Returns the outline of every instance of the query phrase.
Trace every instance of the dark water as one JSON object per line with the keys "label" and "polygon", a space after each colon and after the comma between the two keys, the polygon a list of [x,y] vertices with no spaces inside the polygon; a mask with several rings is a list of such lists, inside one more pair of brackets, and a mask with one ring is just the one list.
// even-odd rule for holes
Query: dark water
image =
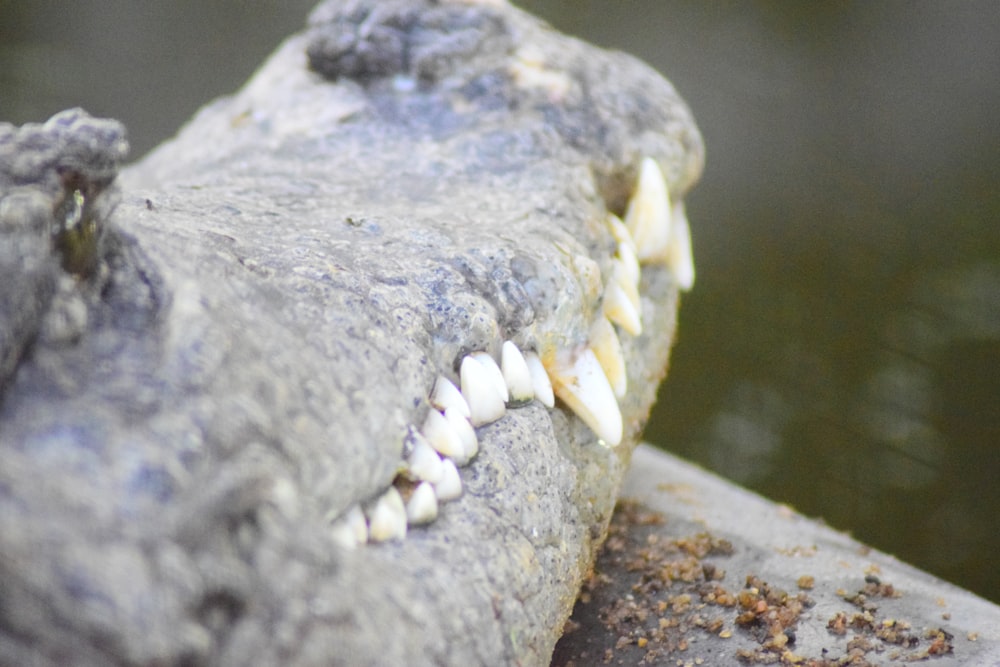
{"label": "dark water", "polygon": [[[943,1],[862,3],[724,2],[645,0],[536,0],[520,4],[584,39],[638,55],[667,75],[690,103],[706,137],[709,159],[704,181],[689,198],[699,282],[683,303],[678,347],[647,437],[653,441],[830,524],[996,601],[1000,601],[1000,569],[991,564],[1000,544],[1000,189],[1000,4]],[[165,138],[204,101],[237,87],[282,37],[302,25],[310,2],[20,2],[0,0],[0,120],[42,120],[61,108],[77,105],[127,122],[137,156]]]}

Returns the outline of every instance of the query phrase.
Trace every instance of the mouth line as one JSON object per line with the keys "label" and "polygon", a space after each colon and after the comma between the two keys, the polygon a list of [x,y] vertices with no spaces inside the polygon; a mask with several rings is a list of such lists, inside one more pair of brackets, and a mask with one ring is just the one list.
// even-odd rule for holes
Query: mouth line
{"label": "mouth line", "polygon": [[361,543],[404,539],[409,527],[429,525],[437,516],[439,503],[457,499],[461,494],[461,480],[451,470],[469,465],[480,451],[477,430],[503,418],[507,410],[523,407],[537,399],[545,408],[556,409],[555,397],[591,429],[601,447],[619,447],[625,434],[618,400],[627,398],[627,365],[619,335],[642,335],[641,265],[665,269],[679,289],[686,291],[693,286],[694,269],[688,224],[682,205],[672,205],[662,172],[653,158],[643,158],[624,222],[611,212],[606,213],[607,232],[613,240],[614,253],[604,264],[611,267],[609,277],[601,278],[598,264],[587,258],[578,258],[588,264],[589,278],[602,286],[586,339],[571,349],[546,344],[522,351],[511,339],[489,346],[502,349],[500,366],[489,352],[477,349],[461,358],[459,380],[440,374],[427,393],[428,411],[421,427],[409,426],[399,474],[388,489],[363,506],[357,504],[332,521],[332,530],[339,544],[350,549]]}

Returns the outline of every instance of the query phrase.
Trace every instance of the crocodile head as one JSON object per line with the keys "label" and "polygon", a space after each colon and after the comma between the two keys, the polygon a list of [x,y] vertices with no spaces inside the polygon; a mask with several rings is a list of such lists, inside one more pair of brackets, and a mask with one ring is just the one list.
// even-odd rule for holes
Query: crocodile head
{"label": "crocodile head", "polygon": [[613,507],[615,492],[666,369],[680,292],[694,281],[683,197],[701,173],[704,149],[689,112],[667,81],[626,55],[602,51],[563,36],[503,2],[353,1],[321,4],[305,33],[291,37],[238,94],[206,106],[174,139],[122,174],[122,203],[101,219],[100,269],[75,276],[54,301],[74,299],[87,305],[78,336],[38,336],[57,307],[36,312],[0,409],[4,517],[1,568],[15,608],[43,608],[59,634],[23,615],[9,616],[1,629],[26,651],[57,657],[70,648],[94,665],[105,659],[291,664],[530,663],[546,662]]}

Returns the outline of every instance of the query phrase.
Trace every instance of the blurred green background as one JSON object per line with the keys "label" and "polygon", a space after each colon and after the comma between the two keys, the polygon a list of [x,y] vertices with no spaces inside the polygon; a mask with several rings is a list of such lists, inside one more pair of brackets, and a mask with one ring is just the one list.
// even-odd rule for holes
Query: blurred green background
{"label": "blurred green background", "polygon": [[[1000,603],[1000,521],[1000,112],[1000,3],[943,1],[802,3],[789,1],[525,0],[519,4],[583,39],[640,56],[670,78],[694,110],[708,145],[705,179],[689,198],[699,282],[683,302],[678,346],[647,437],[656,443],[963,586]],[[203,103],[237,88],[283,37],[302,26],[311,1],[0,1],[0,121],[41,121],[60,109],[77,105],[128,124],[136,158],[169,135]]]}

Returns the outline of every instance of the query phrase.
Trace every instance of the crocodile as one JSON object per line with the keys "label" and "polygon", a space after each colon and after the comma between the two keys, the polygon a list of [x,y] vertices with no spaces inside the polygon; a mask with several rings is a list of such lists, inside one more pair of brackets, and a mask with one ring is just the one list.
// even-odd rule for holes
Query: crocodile
{"label": "crocodile", "polygon": [[170,140],[128,168],[125,127],[74,108],[39,124],[0,125],[0,576],[0,665],[226,665],[547,664],[608,524],[617,491],[667,368],[680,296],[694,279],[684,198],[703,170],[704,147],[690,111],[667,80],[632,57],[582,44],[503,1],[343,0],[320,3],[303,31],[287,39],[239,92],[206,105]]}

